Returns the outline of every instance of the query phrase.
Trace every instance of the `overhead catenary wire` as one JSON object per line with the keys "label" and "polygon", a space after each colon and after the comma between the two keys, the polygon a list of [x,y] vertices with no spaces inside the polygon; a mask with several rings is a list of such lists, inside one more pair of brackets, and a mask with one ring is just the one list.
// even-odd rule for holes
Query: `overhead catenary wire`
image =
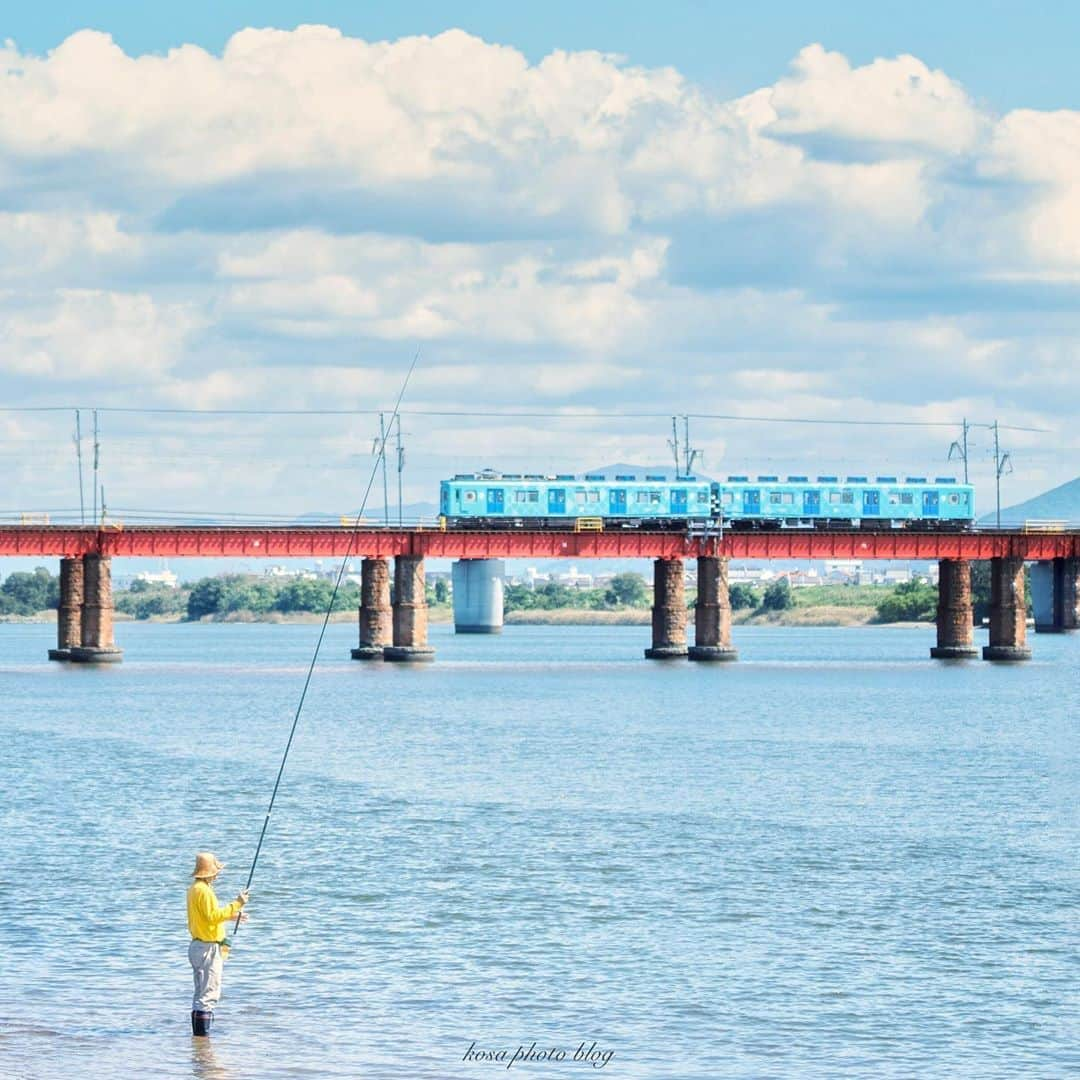
{"label": "overhead catenary wire", "polygon": [[[371,469],[354,527],[350,532],[346,553],[343,557],[326,610],[307,671],[260,833],[245,887],[245,891],[250,889],[284,771],[329,622],[362,520],[364,511],[379,468],[378,458]],[[408,385],[419,359],[420,353],[419,348],[414,355],[403,381],[394,406],[393,416],[397,416]],[[386,431],[382,435],[381,455],[386,453]],[[239,912],[234,927],[234,935],[238,930],[241,922]]]}
{"label": "overhead catenary wire", "polygon": [[[672,412],[649,412],[598,410],[558,410],[550,411],[518,410],[508,407],[501,409],[477,410],[414,409],[393,414],[416,417],[495,419],[559,419],[575,420],[671,419]],[[278,416],[379,416],[383,409],[345,409],[199,408],[132,406],[96,406],[99,413],[140,415],[223,416],[273,417]],[[837,426],[935,428],[939,429],[961,427],[964,419],[931,421],[925,420],[770,416],[692,412],[677,414],[691,419],[770,424],[799,424]],[[89,406],[0,406],[0,412],[59,412]],[[1044,434],[1053,433],[1054,429],[1019,425],[999,424],[999,430]],[[971,425],[992,428],[991,422]]]}

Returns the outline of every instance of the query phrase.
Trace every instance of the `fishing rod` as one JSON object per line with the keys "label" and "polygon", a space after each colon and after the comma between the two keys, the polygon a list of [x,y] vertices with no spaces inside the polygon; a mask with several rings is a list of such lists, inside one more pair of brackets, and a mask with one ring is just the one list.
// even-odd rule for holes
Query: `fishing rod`
{"label": "fishing rod", "polygon": [[[278,771],[244,890],[246,892],[250,889],[286,764],[328,625],[363,517],[381,460],[385,454],[387,437],[389,433],[389,428],[382,435],[378,456],[373,465],[354,525],[349,535],[349,540],[322,623],[297,706],[291,728]],[[418,348],[407,371],[395,402],[391,420],[399,416],[400,406],[420,356]],[[241,921],[241,913],[237,913],[232,935],[237,934]]]}

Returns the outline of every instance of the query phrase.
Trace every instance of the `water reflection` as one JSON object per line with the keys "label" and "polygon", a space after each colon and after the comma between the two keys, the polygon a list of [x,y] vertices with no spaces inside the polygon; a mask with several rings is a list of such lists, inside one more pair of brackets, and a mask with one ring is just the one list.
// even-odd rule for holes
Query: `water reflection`
{"label": "water reflection", "polygon": [[192,1066],[192,1076],[200,1080],[230,1080],[235,1074],[222,1059],[222,1055],[218,1051],[212,1038],[193,1036],[191,1040]]}

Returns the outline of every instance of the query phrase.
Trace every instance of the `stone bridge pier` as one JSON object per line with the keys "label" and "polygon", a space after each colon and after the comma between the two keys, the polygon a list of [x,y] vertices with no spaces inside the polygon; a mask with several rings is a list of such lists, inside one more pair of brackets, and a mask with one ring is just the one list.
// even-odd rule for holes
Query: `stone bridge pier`
{"label": "stone bridge pier", "polygon": [[81,646],[84,574],[82,557],[61,558],[59,583],[60,591],[57,619],[57,648],[48,650],[49,661],[70,661],[72,649]]}
{"label": "stone bridge pier", "polygon": [[359,645],[351,650],[353,660],[383,660],[385,647],[391,644],[393,637],[389,566],[386,558],[364,558],[361,565],[361,595],[358,613],[359,633]]}
{"label": "stone bridge pier", "polygon": [[997,661],[1018,661],[1030,659],[1031,651],[1026,644],[1026,603],[1024,573],[1024,561],[1022,557],[1001,557],[991,559],[991,584],[990,637],[989,645],[983,648],[983,659]]}
{"label": "stone bridge pier", "polygon": [[697,598],[695,606],[695,641],[688,651],[688,659],[696,661],[732,661],[737,659],[737,650],[731,645],[731,612],[728,579],[728,558],[708,556],[697,558]]}
{"label": "stone bridge pier", "polygon": [[121,661],[124,652],[115,645],[113,631],[114,611],[111,580],[111,558],[94,554],[88,554],[83,557],[83,598],[80,627],[80,644],[70,648],[70,661],[82,663],[115,663]]}
{"label": "stone bridge pier", "polygon": [[392,643],[383,650],[384,660],[398,662],[426,662],[434,659],[434,649],[427,644],[427,629],[428,625],[425,586],[424,562],[422,556],[398,555],[394,562],[394,588],[392,606]]}
{"label": "stone bridge pier", "polygon": [[979,653],[974,641],[973,609],[970,564],[968,560],[952,559],[941,559],[939,563],[939,599],[937,611],[937,645],[929,650],[932,658],[951,660],[977,658]]}
{"label": "stone bridge pier", "polygon": [[645,650],[645,657],[651,659],[666,659],[683,658],[687,656],[687,611],[685,599],[684,566],[681,558],[654,560],[654,601],[652,611],[652,646]]}

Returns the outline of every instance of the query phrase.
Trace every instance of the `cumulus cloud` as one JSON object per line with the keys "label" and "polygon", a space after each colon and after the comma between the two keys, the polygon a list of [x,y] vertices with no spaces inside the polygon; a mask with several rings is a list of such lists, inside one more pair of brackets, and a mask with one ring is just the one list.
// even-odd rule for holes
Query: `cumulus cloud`
{"label": "cumulus cloud", "polygon": [[[101,31],[79,31],[43,57],[0,47],[0,367],[20,400],[228,408],[387,407],[403,360],[421,343],[426,357],[411,393],[417,409],[485,413],[543,407],[596,410],[595,422],[576,421],[582,457],[664,456],[663,435],[610,426],[605,414],[637,411],[907,418],[1014,415],[1030,425],[1054,427],[1071,415],[1078,391],[1076,304],[1080,264],[1080,113],[1019,110],[998,117],[949,75],[905,54],[859,66],[817,44],[807,45],[772,85],[722,101],[670,69],[642,69],[598,52],[555,52],[532,65],[516,50],[459,32],[370,43],[324,26],[239,31],[218,56],[195,46],[131,57]],[[806,431],[705,432],[710,455],[798,456]],[[492,422],[461,417],[445,430],[425,424],[433,473],[450,465],[444,449],[457,430],[464,460],[475,448],[496,457]],[[511,426],[507,441],[535,455],[565,456],[568,433]],[[847,432],[823,428],[812,450],[822,460],[866,453]],[[879,449],[919,459],[913,434],[886,433]]]}

